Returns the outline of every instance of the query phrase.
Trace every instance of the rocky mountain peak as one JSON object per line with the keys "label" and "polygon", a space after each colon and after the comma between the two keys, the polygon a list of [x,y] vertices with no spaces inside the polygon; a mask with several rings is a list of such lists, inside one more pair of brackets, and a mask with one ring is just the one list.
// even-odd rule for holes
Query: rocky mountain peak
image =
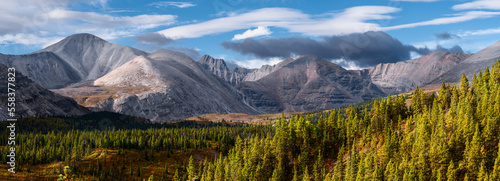
{"label": "rocky mountain peak", "polygon": [[227,65],[223,59],[216,59],[208,55],[203,55],[198,61],[204,68],[216,74],[216,75],[221,73],[222,72],[229,72],[229,67],[228,69]]}
{"label": "rocky mountain peak", "polygon": [[[67,46],[78,45],[78,47],[85,47],[85,45],[90,46],[101,46],[110,43],[105,40],[92,34],[86,33],[82,33],[78,34],[75,34],[67,37],[58,42],[47,47],[46,48],[39,51],[37,52],[44,51],[53,51],[59,49],[70,48]],[[76,49],[71,49],[74,50],[78,50]]]}

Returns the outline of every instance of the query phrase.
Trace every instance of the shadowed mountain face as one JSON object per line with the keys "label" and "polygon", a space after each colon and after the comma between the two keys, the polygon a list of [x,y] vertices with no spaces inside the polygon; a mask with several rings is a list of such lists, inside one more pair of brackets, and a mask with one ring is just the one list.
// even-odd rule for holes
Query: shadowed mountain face
{"label": "shadowed mountain face", "polygon": [[[15,89],[15,99],[16,118],[23,117],[34,117],[57,116],[69,116],[82,115],[91,111],[77,104],[73,99],[61,96],[50,91],[38,85],[18,71],[16,71],[15,78],[15,87],[10,87]],[[4,120],[8,118],[7,111],[7,103],[8,98],[7,86],[6,82],[0,85],[0,111],[0,119]],[[8,74],[7,66],[0,64],[0,80],[7,80]]]}
{"label": "shadowed mountain face", "polygon": [[350,72],[335,64],[315,56],[308,55],[297,58],[296,60],[288,59],[280,63],[278,69],[256,81],[250,81],[244,82],[236,86],[246,97],[248,101],[251,105],[264,112],[297,111],[306,111],[327,109],[359,102],[372,98],[381,97],[385,95],[380,89],[369,81],[364,79],[360,75]]}
{"label": "shadowed mountain face", "polygon": [[98,87],[102,90],[112,90],[104,94],[98,91],[92,92],[92,87],[87,87],[71,88],[59,90],[62,93],[71,96],[71,92],[80,91],[89,93],[89,96],[84,101],[91,100],[97,97],[104,96],[105,98],[86,105],[100,110],[111,111],[146,118],[155,121],[164,121],[180,119],[212,113],[226,113],[241,112],[251,114],[255,114],[259,112],[245,104],[242,96],[230,85],[204,69],[201,65],[197,63],[187,56],[178,52],[167,50],[159,50],[147,56],[139,56],[94,81],[94,86]]}
{"label": "shadowed mountain face", "polygon": [[78,82],[82,80],[82,78],[69,63],[62,59],[58,56],[52,52],[41,52],[24,55],[6,55],[0,54],[0,63],[6,65],[10,67],[15,67],[19,71],[43,87],[48,88],[60,88]]}
{"label": "shadowed mountain face", "polygon": [[453,68],[471,55],[438,51],[434,51],[434,52],[416,59],[394,63],[380,64],[372,68],[359,71],[351,71],[357,73],[370,80],[380,88],[387,94],[391,94],[393,95],[415,89],[416,86],[422,86],[427,84],[439,76]]}
{"label": "shadowed mountain face", "polygon": [[469,80],[472,80],[473,74],[478,72],[488,66],[490,67],[495,64],[498,59],[500,59],[500,41],[480,51],[469,57],[460,63],[431,82],[433,84],[444,82],[451,83],[456,83],[460,82],[460,80],[462,73],[465,73]]}

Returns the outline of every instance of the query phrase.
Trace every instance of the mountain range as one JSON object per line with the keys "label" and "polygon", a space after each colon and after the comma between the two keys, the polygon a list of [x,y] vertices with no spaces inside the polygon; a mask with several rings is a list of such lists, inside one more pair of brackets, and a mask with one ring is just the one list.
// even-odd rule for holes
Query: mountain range
{"label": "mountain range", "polygon": [[[235,68],[229,69],[225,61],[205,55],[196,61],[182,53],[170,50],[161,49],[153,53],[149,53],[126,46],[113,44],[91,34],[75,34],[41,50],[25,55],[8,55],[0,54],[0,63],[16,68],[30,86],[30,90],[24,97],[38,97],[36,102],[25,101],[27,110],[44,114],[27,113],[22,116],[73,115],[80,115],[89,109],[95,111],[110,111],[144,118],[156,121],[169,121],[212,113],[237,113],[256,114],[295,111],[307,111],[328,109],[360,102],[365,100],[392,95],[411,90],[415,87],[438,83],[444,81],[450,83],[458,82],[456,74],[464,72],[469,76],[483,67],[492,65],[500,56],[500,42],[474,54],[465,54],[436,51],[416,59],[394,63],[380,64],[370,69],[356,70],[347,70],[336,64],[313,55],[306,55],[296,58],[288,58],[275,65],[265,65],[258,69]],[[54,104],[43,111],[36,107],[43,104]],[[48,96],[37,96],[38,93]]]}

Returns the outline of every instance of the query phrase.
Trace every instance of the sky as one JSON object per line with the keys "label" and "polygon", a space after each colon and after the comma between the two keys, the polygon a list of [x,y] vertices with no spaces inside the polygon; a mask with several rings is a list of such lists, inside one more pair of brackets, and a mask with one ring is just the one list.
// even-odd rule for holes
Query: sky
{"label": "sky", "polygon": [[496,0],[323,0],[312,1],[300,0],[203,0],[181,1],[113,0],[18,0],[14,1],[3,1],[0,9],[0,54],[25,54],[40,50],[75,33],[91,33],[113,43],[125,45],[149,52],[164,48],[182,52],[196,60],[205,54],[225,59],[230,65],[251,68],[258,68],[265,64],[275,64],[288,57],[298,57],[305,54],[313,54],[338,64],[348,69],[368,68],[380,63],[389,63],[407,60],[425,55],[435,50],[448,51],[454,53],[474,53],[488,46],[500,41],[500,1]]}

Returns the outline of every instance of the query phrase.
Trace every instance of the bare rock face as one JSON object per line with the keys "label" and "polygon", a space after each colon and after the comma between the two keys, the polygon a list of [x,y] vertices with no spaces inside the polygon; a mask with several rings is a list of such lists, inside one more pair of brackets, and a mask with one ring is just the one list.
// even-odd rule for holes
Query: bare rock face
{"label": "bare rock face", "polygon": [[[15,87],[10,87],[15,89],[15,108],[16,118],[25,117],[34,117],[57,116],[69,116],[82,115],[90,112],[89,110],[77,104],[73,99],[61,96],[42,87],[31,80],[18,71],[16,71],[15,80]],[[0,64],[0,79],[4,82],[0,86],[0,111],[0,119],[4,120],[8,118],[7,111],[7,97],[8,99],[7,84],[8,70],[7,66]]]}
{"label": "bare rock face", "polygon": [[484,70],[486,66],[490,67],[495,64],[498,59],[500,59],[500,41],[480,51],[469,57],[448,71],[444,73],[430,83],[433,84],[444,82],[451,83],[459,83],[463,73],[467,76],[469,80],[472,80],[474,73],[478,73],[480,70]]}
{"label": "bare rock face", "polygon": [[208,55],[204,55],[198,62],[207,70],[211,72],[220,78],[228,82],[234,86],[242,82],[247,81],[255,81],[259,79],[268,75],[279,68],[283,64],[289,61],[293,61],[293,59],[289,58],[283,61],[276,65],[264,65],[258,69],[248,69],[244,68],[236,67],[230,70],[228,68],[224,60],[222,59],[216,59]]}
{"label": "bare rock face", "polygon": [[287,59],[276,66],[280,67],[268,75],[261,78],[255,81],[246,81],[236,86],[246,97],[249,104],[266,113],[287,111],[307,111],[328,109],[360,102],[372,98],[383,97],[385,94],[376,86],[359,75],[348,71],[341,67],[333,63],[315,56],[307,55],[294,59]]}
{"label": "bare rock face", "polygon": [[287,64],[287,63],[292,61],[295,59],[289,58],[286,59],[275,65],[264,65],[260,68],[253,71],[246,76],[245,77],[243,81],[255,81],[260,79],[268,75],[278,69],[283,65]]}
{"label": "bare rock face", "polygon": [[[147,56],[139,56],[94,81],[93,87],[98,87],[98,89],[92,89],[91,87],[69,88],[64,92],[70,94],[70,92],[80,91],[90,93],[86,98],[76,100],[86,101],[101,97],[102,99],[93,102],[93,105],[87,103],[88,106],[94,107],[96,109],[121,113],[149,119],[153,121],[164,121],[175,120],[212,113],[242,113],[253,114],[260,113],[245,103],[242,96],[230,85],[204,69],[201,65],[182,53],[168,50],[159,50]],[[87,104],[83,101],[81,104]],[[93,90],[95,94],[91,94]]]}
{"label": "bare rock face", "polygon": [[445,52],[439,51],[434,51],[434,52],[416,59],[394,63],[389,63],[379,64],[372,68],[359,71],[357,72],[364,77],[369,79],[387,94],[392,94],[392,95],[411,90],[418,86],[426,85],[430,82],[444,73],[450,70],[467,58],[471,56],[466,54]]}
{"label": "bare rock face", "polygon": [[231,70],[230,71],[223,59],[216,59],[208,55],[203,55],[198,61],[202,66],[205,69],[214,74],[218,77],[228,82],[233,86],[243,81],[247,74],[252,72],[255,70],[253,69],[249,69],[236,67]]}

